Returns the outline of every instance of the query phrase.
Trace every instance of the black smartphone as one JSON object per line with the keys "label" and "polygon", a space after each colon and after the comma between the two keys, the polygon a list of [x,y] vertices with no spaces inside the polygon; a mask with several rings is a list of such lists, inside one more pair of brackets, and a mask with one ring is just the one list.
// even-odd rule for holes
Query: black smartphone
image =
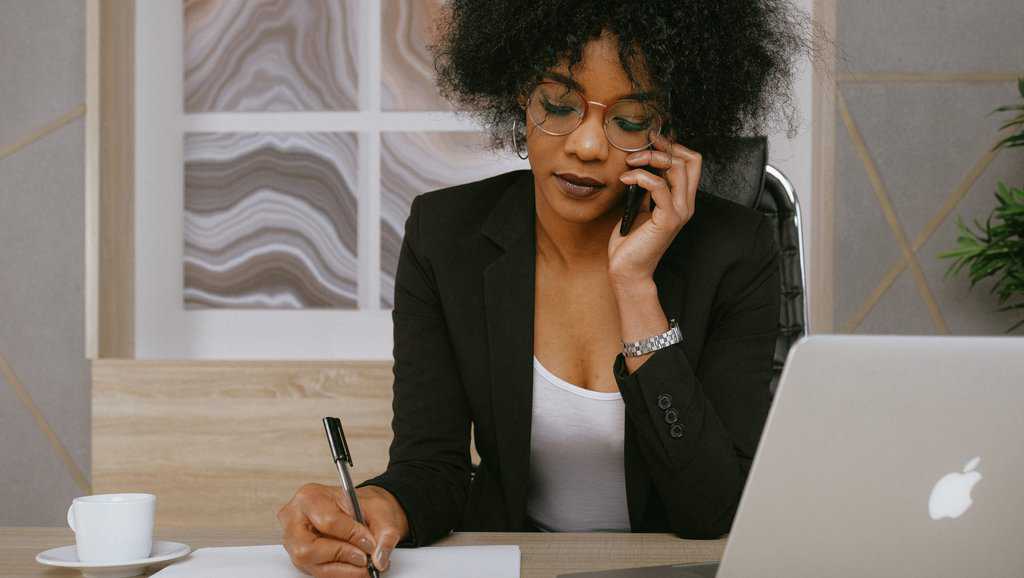
{"label": "black smartphone", "polygon": [[[627,185],[624,193],[625,197],[625,207],[623,217],[620,228],[620,236],[626,236],[629,232],[632,224],[635,218],[640,211],[640,206],[646,190],[637,184]],[[661,171],[646,165],[641,168],[661,177]],[[650,200],[650,210],[654,211],[655,203],[653,197]],[[653,148],[653,144],[649,148]]]}

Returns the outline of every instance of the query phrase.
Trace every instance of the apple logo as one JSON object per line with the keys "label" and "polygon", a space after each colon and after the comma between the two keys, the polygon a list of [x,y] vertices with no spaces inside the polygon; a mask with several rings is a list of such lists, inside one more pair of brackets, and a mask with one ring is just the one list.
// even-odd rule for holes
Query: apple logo
{"label": "apple logo", "polygon": [[931,492],[929,500],[929,513],[932,519],[936,520],[947,517],[955,519],[964,513],[972,504],[971,492],[975,484],[982,479],[981,473],[975,471],[980,461],[980,455],[970,460],[965,466],[962,472],[955,472],[945,475],[936,483]]}

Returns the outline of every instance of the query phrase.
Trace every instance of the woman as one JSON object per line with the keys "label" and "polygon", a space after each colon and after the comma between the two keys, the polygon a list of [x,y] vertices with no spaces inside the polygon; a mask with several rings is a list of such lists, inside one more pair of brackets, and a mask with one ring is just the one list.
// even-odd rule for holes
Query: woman
{"label": "woman", "polygon": [[[769,219],[752,209],[698,191],[703,155],[729,162],[730,140],[710,140],[703,154],[675,140],[680,136],[732,135],[760,129],[765,110],[787,98],[792,61],[805,44],[783,2],[538,2],[527,10],[520,2],[454,1],[434,53],[444,95],[484,118],[496,147],[525,148],[531,168],[417,196],[411,207],[397,271],[394,314],[394,437],[387,471],[357,488],[367,525],[356,523],[340,488],[308,483],[277,513],[294,565],[313,576],[365,576],[368,557],[383,571],[394,546],[429,544],[451,531],[597,531],[672,532],[688,538],[714,538],[728,532],[767,412],[779,306],[779,255]],[[620,232],[627,184],[645,189],[640,212],[624,237]],[[475,472],[469,461],[470,426],[481,461]]]}

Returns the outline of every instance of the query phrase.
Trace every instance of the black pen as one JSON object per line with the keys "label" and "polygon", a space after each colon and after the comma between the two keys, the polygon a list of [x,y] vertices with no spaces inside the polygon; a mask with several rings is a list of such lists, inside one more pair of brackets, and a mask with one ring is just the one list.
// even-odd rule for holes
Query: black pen
{"label": "black pen", "polygon": [[[333,460],[336,465],[342,485],[349,496],[355,515],[356,520],[360,523],[366,525],[363,516],[348,469],[349,465],[354,467],[351,455],[345,438],[340,419],[336,417],[324,417],[323,422],[326,434],[331,450]],[[368,571],[371,578],[379,578],[379,571],[374,567],[371,554],[368,558]]]}

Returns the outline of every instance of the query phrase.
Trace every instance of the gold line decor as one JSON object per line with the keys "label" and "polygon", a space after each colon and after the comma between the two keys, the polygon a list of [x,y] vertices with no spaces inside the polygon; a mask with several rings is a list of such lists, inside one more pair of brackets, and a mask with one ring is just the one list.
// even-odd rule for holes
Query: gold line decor
{"label": "gold line decor", "polygon": [[[1005,129],[992,143],[972,167],[936,213],[914,240],[910,247],[915,254],[944,222],[949,215],[967,194],[999,153],[991,149],[995,144],[1013,132],[1011,129]],[[843,325],[843,331],[851,333],[855,331],[899,275],[907,266],[907,259],[902,255],[888,270],[878,285],[860,308]]]}
{"label": "gold line decor", "polygon": [[85,114],[86,108],[85,104],[83,103],[39,129],[17,140],[12,144],[0,149],[0,160],[12,155],[22,149],[66,125]]}
{"label": "gold line decor", "polygon": [[891,83],[895,84],[924,83],[996,83],[1016,81],[1019,77],[1024,76],[1024,72],[976,72],[954,73],[922,73],[900,72],[845,72],[838,75],[838,83],[843,84],[858,84]]}
{"label": "gold line decor", "polygon": [[57,436],[27,390],[17,377],[4,355],[0,354],[0,372],[12,387],[16,395],[32,416],[40,430],[46,437],[54,451],[67,468],[74,481],[85,494],[92,494],[91,485],[82,471]]}
{"label": "gold line decor", "polygon": [[860,132],[849,112],[847,103],[840,89],[836,94],[839,111],[856,150],[863,163],[877,199],[888,223],[896,238],[904,257],[909,263],[920,293],[926,304],[937,330],[944,334],[950,333],[937,303],[928,285],[915,253],[911,250],[905,234],[889,198],[888,193]]}

